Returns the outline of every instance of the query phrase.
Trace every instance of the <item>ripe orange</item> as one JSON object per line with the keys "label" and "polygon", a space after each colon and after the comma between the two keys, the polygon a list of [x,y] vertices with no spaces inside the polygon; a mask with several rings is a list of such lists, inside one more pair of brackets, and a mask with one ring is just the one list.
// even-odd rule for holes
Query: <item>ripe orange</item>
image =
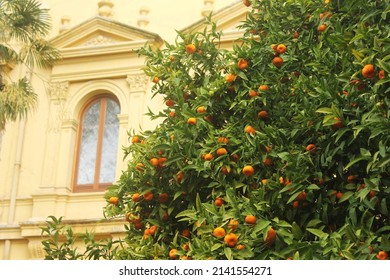
{"label": "ripe orange", "polygon": [[159,193],[158,199],[160,203],[167,203],[169,200],[169,194],[167,193],[161,193],[160,195]]}
{"label": "ripe orange", "polygon": [[331,126],[335,129],[338,129],[343,127],[343,123],[339,117],[337,117],[333,118],[337,121]]}
{"label": "ripe orange", "polygon": [[332,13],[326,12],[324,12],[320,14],[319,17],[321,19],[326,18],[324,17],[328,18],[331,18],[332,17]]}
{"label": "ripe orange", "polygon": [[230,168],[226,166],[224,166],[221,168],[221,172],[225,175],[231,174],[230,173]]}
{"label": "ripe orange", "polygon": [[206,120],[206,121],[211,123],[213,120],[213,119],[212,115],[207,115],[207,117],[206,115],[204,119]]}
{"label": "ripe orange", "polygon": [[245,245],[241,244],[237,245],[236,248],[237,250],[241,250],[245,249]]}
{"label": "ripe orange", "polygon": [[248,0],[242,0],[243,4],[248,7],[251,6],[251,2]]}
{"label": "ripe orange", "polygon": [[225,229],[221,227],[218,227],[213,230],[213,235],[216,237],[220,238],[224,237],[226,233]]}
{"label": "ripe orange", "polygon": [[176,179],[178,183],[181,183],[184,177],[184,173],[182,172],[180,172],[176,174]]}
{"label": "ripe orange", "polygon": [[356,178],[356,176],[354,175],[349,175],[347,178],[348,183],[353,183]]}
{"label": "ripe orange", "polygon": [[139,143],[140,141],[140,140],[139,136],[133,136],[131,141],[134,145],[134,143]]}
{"label": "ripe orange", "polygon": [[292,39],[297,39],[299,37],[299,33],[300,32],[296,31],[294,32],[292,37],[294,38]]}
{"label": "ripe orange", "polygon": [[216,198],[214,202],[215,206],[220,207],[224,204],[224,200],[223,199],[218,197],[219,198]]}
{"label": "ripe orange", "polygon": [[165,104],[169,107],[171,107],[175,105],[175,101],[171,99],[167,99],[165,102]]}
{"label": "ripe orange", "polygon": [[159,164],[159,160],[156,158],[151,158],[150,161],[151,165],[156,166]]}
{"label": "ripe orange", "polygon": [[314,153],[316,149],[316,146],[313,144],[309,144],[308,146],[307,144],[306,150],[307,152]]}
{"label": "ripe orange", "polygon": [[228,233],[224,238],[224,242],[227,246],[232,248],[232,247],[236,246],[238,239],[237,235],[233,233]]}
{"label": "ripe orange", "polygon": [[257,218],[253,215],[247,215],[245,218],[245,222],[248,224],[255,224],[257,220]]}
{"label": "ripe orange", "polygon": [[282,54],[286,52],[287,51],[287,47],[283,44],[279,44],[278,46],[277,44],[276,51],[280,54]]}
{"label": "ripe orange", "polygon": [[181,235],[187,238],[190,238],[191,234],[190,230],[187,228],[185,230],[184,228],[181,232]]}
{"label": "ripe orange", "polygon": [[132,200],[135,202],[139,202],[141,198],[140,194],[138,193],[134,193],[132,196]]}
{"label": "ripe orange", "polygon": [[275,51],[277,50],[277,44],[271,44],[271,48]]}
{"label": "ripe orange", "polygon": [[272,161],[271,158],[267,157],[264,161],[263,163],[267,166],[271,166],[272,165]]}
{"label": "ripe orange", "polygon": [[326,24],[322,24],[318,27],[318,31],[320,32],[324,32],[327,28],[327,25]]}
{"label": "ripe orange", "polygon": [[258,96],[257,92],[254,90],[249,90],[249,93],[248,94],[250,98],[252,98]]}
{"label": "ripe orange", "polygon": [[302,201],[306,200],[306,197],[307,195],[305,191],[302,191],[296,198],[297,201]]}
{"label": "ripe orange", "polygon": [[292,202],[292,207],[295,209],[299,207],[299,201],[296,200]]}
{"label": "ripe orange", "polygon": [[256,132],[256,130],[251,126],[249,125],[245,127],[244,131],[249,134],[255,134]]}
{"label": "ripe orange", "polygon": [[188,243],[186,243],[181,246],[183,249],[183,250],[187,251],[191,248],[190,247]]}
{"label": "ripe orange", "polygon": [[232,157],[233,161],[237,163],[240,157],[238,154],[233,154]]}
{"label": "ripe orange", "polygon": [[196,118],[190,117],[189,119],[188,117],[187,124],[192,125],[196,125],[197,121],[197,119]]}
{"label": "ripe orange", "polygon": [[115,196],[109,198],[109,203],[112,204],[117,205],[119,201],[119,198]]}
{"label": "ripe orange", "polygon": [[268,182],[268,180],[266,179],[262,179],[261,181],[263,185],[266,185]]}
{"label": "ripe orange", "polygon": [[279,68],[281,67],[283,63],[283,59],[280,57],[274,57],[272,61],[272,62],[275,67]]}
{"label": "ripe orange", "polygon": [[204,106],[201,106],[197,108],[197,113],[200,113],[201,114],[205,112],[206,111]]}
{"label": "ripe orange", "polygon": [[159,78],[156,76],[155,76],[152,81],[154,82],[152,83],[158,83],[159,82]]}
{"label": "ripe orange", "polygon": [[143,228],[144,226],[144,225],[140,219],[137,219],[133,221],[134,228],[138,230]]}
{"label": "ripe orange", "polygon": [[259,88],[259,90],[264,91],[269,90],[269,86],[267,85],[260,85]]}
{"label": "ripe orange", "polygon": [[239,59],[237,64],[239,69],[242,70],[246,69],[248,66],[248,61],[244,59]]}
{"label": "ripe orange", "polygon": [[146,192],[143,196],[144,200],[146,201],[150,201],[154,198],[154,194],[150,191]]}
{"label": "ripe orange", "polygon": [[142,163],[137,163],[136,165],[136,169],[139,171],[144,171],[144,164]]}
{"label": "ripe orange", "polygon": [[212,160],[214,156],[212,155],[214,154],[209,153],[204,155],[204,160],[208,161]]}
{"label": "ripe orange", "polygon": [[228,138],[224,137],[220,136],[222,137],[218,137],[217,142],[220,143],[228,144],[229,141]]}
{"label": "ripe orange", "polygon": [[384,79],[385,77],[385,72],[383,69],[379,71],[378,78],[380,79]]}
{"label": "ripe orange", "polygon": [[164,212],[162,216],[162,220],[164,221],[168,221],[170,217],[168,213],[169,212]]}
{"label": "ripe orange", "polygon": [[385,251],[379,251],[377,255],[376,254],[377,259],[382,260],[387,260],[388,258],[388,253]]}
{"label": "ripe orange", "polygon": [[162,168],[163,166],[164,168],[164,164],[167,159],[166,157],[162,157],[158,159],[159,163],[158,162],[158,166]]}
{"label": "ripe orange", "polygon": [[224,148],[218,148],[216,152],[218,156],[221,156],[227,154],[227,150]]}
{"label": "ripe orange", "polygon": [[258,112],[258,116],[259,118],[264,120],[265,119],[267,118],[268,114],[269,113],[265,110],[260,111]]}
{"label": "ripe orange", "polygon": [[178,250],[176,249],[171,249],[169,252],[169,257],[172,259],[176,259],[178,256]]}
{"label": "ripe orange", "polygon": [[176,112],[174,110],[169,112],[169,117],[174,118],[176,116]]}
{"label": "ripe orange", "polygon": [[267,231],[266,241],[267,245],[272,245],[274,242],[276,238],[277,233],[276,232],[272,227]]}
{"label": "ripe orange", "polygon": [[196,49],[196,46],[193,44],[189,44],[187,45],[186,46],[186,52],[190,54],[191,54],[195,53]]}
{"label": "ripe orange", "polygon": [[370,79],[375,77],[376,73],[374,67],[374,65],[370,64],[368,64],[363,67],[362,72],[363,77],[368,78]]}
{"label": "ripe orange", "polygon": [[155,234],[157,230],[157,226],[155,225],[154,225],[149,228],[149,232],[152,236],[153,235]]}
{"label": "ripe orange", "polygon": [[233,83],[236,77],[235,74],[231,73],[230,73],[225,76],[225,80],[229,83]]}
{"label": "ripe orange", "polygon": [[342,192],[338,191],[336,194],[336,198],[339,200],[342,198],[343,194]]}
{"label": "ripe orange", "polygon": [[246,176],[253,176],[254,174],[254,168],[250,165],[246,165],[248,166],[244,166],[243,170],[242,168],[242,173]]}
{"label": "ripe orange", "polygon": [[232,231],[235,231],[237,228],[239,224],[239,222],[237,220],[231,219],[228,224],[228,228]]}

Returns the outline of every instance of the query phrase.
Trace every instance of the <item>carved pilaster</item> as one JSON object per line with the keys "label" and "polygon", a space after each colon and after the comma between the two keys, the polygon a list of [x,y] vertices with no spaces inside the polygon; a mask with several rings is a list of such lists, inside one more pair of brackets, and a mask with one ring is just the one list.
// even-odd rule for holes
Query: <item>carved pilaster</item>
{"label": "carved pilaster", "polygon": [[50,99],[55,100],[66,100],[68,96],[69,88],[69,82],[67,81],[63,81],[61,82],[52,82],[50,83],[49,94]]}
{"label": "carved pilaster", "polygon": [[39,239],[37,240],[29,240],[28,244],[28,248],[30,255],[31,259],[42,260],[43,260],[45,256],[45,252],[43,248],[43,246],[40,240]]}
{"label": "carved pilaster", "polygon": [[63,121],[66,117],[66,112],[65,107],[66,101],[69,96],[69,81],[63,81],[61,82],[51,82],[50,87],[48,92],[49,102],[49,115],[50,113],[49,119],[48,130],[51,132],[58,133],[61,127]]}
{"label": "carved pilaster", "polygon": [[145,74],[141,73],[133,73],[135,74],[131,74],[127,75],[127,79],[126,79],[130,88],[130,92],[141,92],[146,93],[146,91],[149,79]]}

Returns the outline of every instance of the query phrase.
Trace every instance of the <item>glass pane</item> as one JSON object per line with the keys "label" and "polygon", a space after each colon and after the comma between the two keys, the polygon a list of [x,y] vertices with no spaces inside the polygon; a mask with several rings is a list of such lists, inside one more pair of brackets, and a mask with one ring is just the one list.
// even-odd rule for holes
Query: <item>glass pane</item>
{"label": "glass pane", "polygon": [[105,118],[103,137],[101,164],[99,182],[102,183],[110,183],[114,182],[115,178],[116,165],[117,153],[118,140],[119,126],[119,122],[117,116],[120,111],[119,105],[113,100],[107,99],[106,113]]}
{"label": "glass pane", "polygon": [[100,109],[101,101],[99,100],[86,110],[83,120],[82,129],[81,143],[79,160],[78,173],[77,184],[93,184],[94,182],[96,156],[98,137],[99,127]]}

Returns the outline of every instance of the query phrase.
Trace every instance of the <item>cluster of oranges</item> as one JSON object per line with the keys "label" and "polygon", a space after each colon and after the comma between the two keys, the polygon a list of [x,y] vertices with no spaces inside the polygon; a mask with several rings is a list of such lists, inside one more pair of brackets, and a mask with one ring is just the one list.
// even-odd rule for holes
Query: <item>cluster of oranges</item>
{"label": "cluster of oranges", "polygon": [[287,50],[287,47],[283,44],[275,44],[271,45],[271,47],[274,51],[274,57],[272,61],[273,65],[278,68],[282,68],[280,67],[282,66],[284,61],[282,57],[280,55],[284,54]]}

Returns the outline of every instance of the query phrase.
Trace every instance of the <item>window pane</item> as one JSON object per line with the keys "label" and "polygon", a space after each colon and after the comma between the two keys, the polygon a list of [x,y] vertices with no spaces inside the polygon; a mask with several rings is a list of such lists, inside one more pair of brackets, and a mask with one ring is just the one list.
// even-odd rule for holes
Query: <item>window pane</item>
{"label": "window pane", "polygon": [[119,122],[117,116],[120,110],[119,106],[114,100],[107,99],[107,103],[105,121],[104,126],[101,163],[99,183],[110,183],[114,182],[115,178],[117,151],[118,142]]}
{"label": "window pane", "polygon": [[91,107],[87,109],[84,115],[82,127],[82,131],[79,163],[78,172],[77,184],[94,184],[95,167],[99,127],[100,109],[101,101],[100,103],[100,99],[98,102],[94,103]]}

